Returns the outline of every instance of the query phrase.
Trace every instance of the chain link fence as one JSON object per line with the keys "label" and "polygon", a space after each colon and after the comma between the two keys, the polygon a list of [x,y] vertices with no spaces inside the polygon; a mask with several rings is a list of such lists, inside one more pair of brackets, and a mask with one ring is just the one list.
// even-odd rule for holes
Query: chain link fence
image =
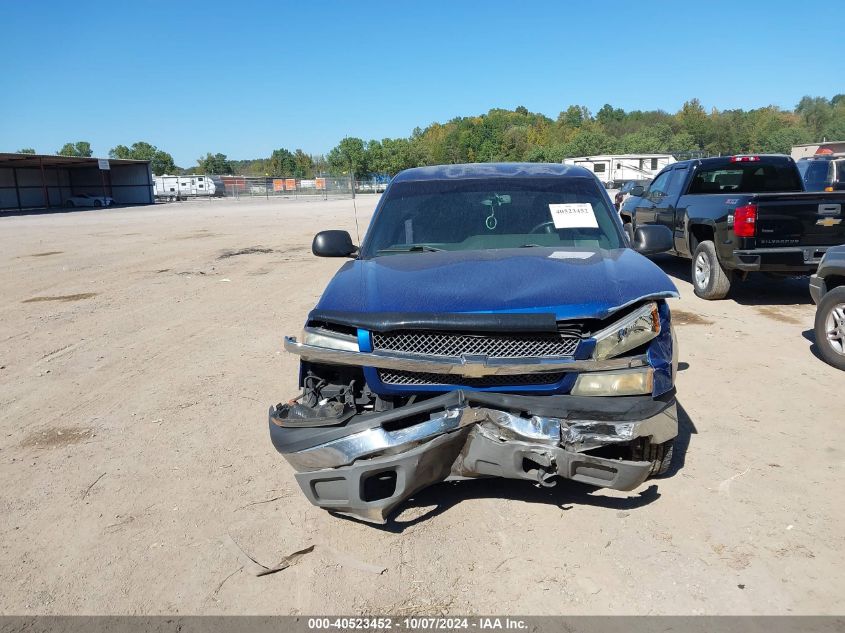
{"label": "chain link fence", "polygon": [[216,176],[215,181],[222,184],[222,195],[229,198],[255,197],[260,198],[300,198],[321,199],[352,197],[352,183],[349,178],[326,176],[309,179],[270,177],[226,176]]}

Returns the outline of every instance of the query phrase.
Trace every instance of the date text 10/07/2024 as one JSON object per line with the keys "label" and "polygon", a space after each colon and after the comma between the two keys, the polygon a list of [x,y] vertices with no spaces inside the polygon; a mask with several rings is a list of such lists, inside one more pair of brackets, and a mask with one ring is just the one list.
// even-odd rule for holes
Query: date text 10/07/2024
{"label": "date text 10/07/2024", "polygon": [[377,630],[381,631],[394,629],[403,630],[522,630],[527,628],[527,624],[524,620],[512,618],[486,617],[471,618],[455,617],[440,618],[436,617],[407,617],[395,620],[389,617],[342,617],[338,618],[309,618],[307,622],[308,629],[313,630]]}

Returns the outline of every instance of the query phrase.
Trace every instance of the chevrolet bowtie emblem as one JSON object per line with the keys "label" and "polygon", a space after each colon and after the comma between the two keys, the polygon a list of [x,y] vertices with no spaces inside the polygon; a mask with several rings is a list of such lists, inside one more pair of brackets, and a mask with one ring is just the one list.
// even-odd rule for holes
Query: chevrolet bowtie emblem
{"label": "chevrolet bowtie emblem", "polygon": [[817,221],[816,224],[821,226],[830,227],[840,224],[843,220],[839,218],[825,218]]}

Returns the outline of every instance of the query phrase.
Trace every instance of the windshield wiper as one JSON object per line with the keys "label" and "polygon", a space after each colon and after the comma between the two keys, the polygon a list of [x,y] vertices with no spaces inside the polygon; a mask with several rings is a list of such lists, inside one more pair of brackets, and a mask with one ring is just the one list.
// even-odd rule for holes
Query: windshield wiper
{"label": "windshield wiper", "polygon": [[424,252],[439,252],[445,250],[443,249],[423,244],[415,244],[411,245],[398,247],[392,247],[378,250],[377,253],[385,253]]}
{"label": "windshield wiper", "polygon": [[522,248],[541,248],[544,246],[539,244],[533,243],[526,243],[528,244],[523,244],[519,247]]}

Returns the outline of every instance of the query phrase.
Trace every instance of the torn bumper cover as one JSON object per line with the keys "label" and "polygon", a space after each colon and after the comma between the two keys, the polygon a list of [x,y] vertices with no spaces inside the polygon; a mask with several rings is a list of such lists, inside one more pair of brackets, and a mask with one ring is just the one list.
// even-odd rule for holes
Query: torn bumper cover
{"label": "torn bumper cover", "polygon": [[383,521],[399,503],[424,487],[449,478],[493,476],[534,481],[541,485],[553,485],[550,480],[558,476],[597,486],[627,491],[639,486],[652,472],[653,462],[613,459],[584,454],[592,449],[646,438],[658,445],[677,436],[677,414],[673,392],[658,398],[647,396],[596,398],[565,395],[535,397],[483,392],[456,391],[385,412],[339,417],[340,423],[308,425],[291,414],[291,405],[277,405],[269,410],[269,424],[272,443],[297,471],[296,478],[307,498],[316,506],[373,521]]}

